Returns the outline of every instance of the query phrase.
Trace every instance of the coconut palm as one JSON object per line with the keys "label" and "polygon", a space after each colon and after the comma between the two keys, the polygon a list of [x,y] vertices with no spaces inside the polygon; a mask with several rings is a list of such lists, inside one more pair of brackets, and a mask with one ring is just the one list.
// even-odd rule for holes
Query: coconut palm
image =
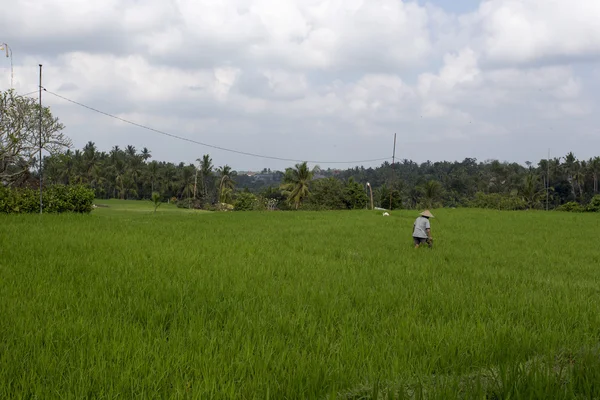
{"label": "coconut palm", "polygon": [[[208,154],[204,154],[201,160],[200,158],[196,160],[200,165],[199,169],[201,180],[201,184],[203,197],[208,197],[208,191],[209,183],[212,178],[213,170],[214,167],[212,163],[212,160]],[[196,176],[194,186],[194,196],[196,196],[196,192],[198,169],[196,171]]]}
{"label": "coconut palm", "polygon": [[151,152],[145,147],[144,147],[141,152],[140,155],[144,162],[145,162],[152,157],[151,154]]}
{"label": "coconut palm", "polygon": [[539,182],[536,175],[530,173],[525,177],[523,186],[521,191],[528,208],[534,208],[539,205],[540,200],[545,191],[542,187],[542,189],[539,188]]}
{"label": "coconut palm", "polygon": [[599,190],[598,185],[598,181],[600,174],[600,157],[596,157],[594,158],[589,160],[588,165],[589,170],[590,170],[593,180],[593,194],[597,194]]}
{"label": "coconut palm", "polygon": [[281,186],[282,192],[287,198],[289,204],[294,206],[296,210],[299,208],[303,200],[310,195],[309,187],[309,183],[313,177],[315,172],[308,167],[307,162],[303,162],[295,165],[295,168],[287,168]]}
{"label": "coconut palm", "polygon": [[227,165],[220,167],[217,170],[220,177],[219,184],[219,202],[223,203],[227,203],[231,200],[231,196],[233,192],[235,186],[235,182],[232,178],[232,171],[230,166]]}
{"label": "coconut palm", "polygon": [[422,201],[425,208],[432,208],[438,203],[442,196],[443,188],[439,181],[431,180],[424,185],[421,190],[423,195],[422,197]]}
{"label": "coconut palm", "polygon": [[574,201],[576,198],[576,194],[575,187],[576,183],[574,178],[577,160],[573,153],[569,152],[564,158],[564,165],[563,163],[564,170],[567,176],[567,179],[571,187],[572,195]]}
{"label": "coconut palm", "polygon": [[154,193],[155,183],[156,180],[158,176],[159,170],[159,165],[157,161],[152,161],[152,162],[148,164],[148,169],[149,175],[151,182],[151,193]]}

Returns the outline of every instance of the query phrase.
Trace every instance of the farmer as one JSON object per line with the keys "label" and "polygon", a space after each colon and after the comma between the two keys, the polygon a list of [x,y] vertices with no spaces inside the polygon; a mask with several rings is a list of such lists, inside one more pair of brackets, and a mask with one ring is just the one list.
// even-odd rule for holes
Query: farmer
{"label": "farmer", "polygon": [[415,248],[419,247],[421,243],[427,242],[431,248],[433,239],[431,235],[431,231],[429,218],[434,218],[434,217],[429,210],[424,210],[416,220],[413,226],[413,237]]}

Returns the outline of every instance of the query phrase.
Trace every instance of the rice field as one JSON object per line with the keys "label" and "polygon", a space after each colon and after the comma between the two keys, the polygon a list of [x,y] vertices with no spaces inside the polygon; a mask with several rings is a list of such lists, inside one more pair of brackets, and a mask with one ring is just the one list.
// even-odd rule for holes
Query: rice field
{"label": "rice field", "polygon": [[150,203],[109,201],[88,215],[0,215],[0,398],[75,398],[258,399],[543,398],[586,399],[600,396],[600,215],[546,212],[501,212],[467,209],[433,210],[434,248],[413,249],[411,235],[415,211],[394,211],[388,218],[374,211],[332,212],[212,213],[183,210],[164,204],[155,214]]}

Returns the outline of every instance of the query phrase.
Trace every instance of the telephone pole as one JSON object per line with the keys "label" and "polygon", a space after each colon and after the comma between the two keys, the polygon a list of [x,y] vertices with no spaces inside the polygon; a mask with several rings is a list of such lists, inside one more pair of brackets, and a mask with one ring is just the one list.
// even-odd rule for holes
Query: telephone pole
{"label": "telephone pole", "polygon": [[550,149],[548,149],[547,167],[546,186],[546,211],[550,210],[549,209],[549,181],[550,177],[549,173],[550,169]]}
{"label": "telephone pole", "polygon": [[42,184],[42,170],[43,166],[42,159],[42,112],[43,114],[42,105],[42,64],[39,64],[39,170],[40,192],[40,215],[43,211],[43,199],[42,195],[43,191]]}
{"label": "telephone pole", "polygon": [[[394,138],[393,153],[392,170],[392,180],[394,177],[394,169],[395,159],[396,139],[396,133],[394,133]],[[390,185],[390,197],[389,208],[391,211],[392,207],[392,201],[393,187],[393,183],[391,180]]]}

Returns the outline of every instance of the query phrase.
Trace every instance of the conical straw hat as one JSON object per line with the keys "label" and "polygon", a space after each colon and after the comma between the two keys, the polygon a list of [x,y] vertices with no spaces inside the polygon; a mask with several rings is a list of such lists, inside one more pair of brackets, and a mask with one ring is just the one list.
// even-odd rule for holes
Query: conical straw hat
{"label": "conical straw hat", "polygon": [[429,210],[426,210],[419,215],[430,218],[435,218],[430,212]]}

